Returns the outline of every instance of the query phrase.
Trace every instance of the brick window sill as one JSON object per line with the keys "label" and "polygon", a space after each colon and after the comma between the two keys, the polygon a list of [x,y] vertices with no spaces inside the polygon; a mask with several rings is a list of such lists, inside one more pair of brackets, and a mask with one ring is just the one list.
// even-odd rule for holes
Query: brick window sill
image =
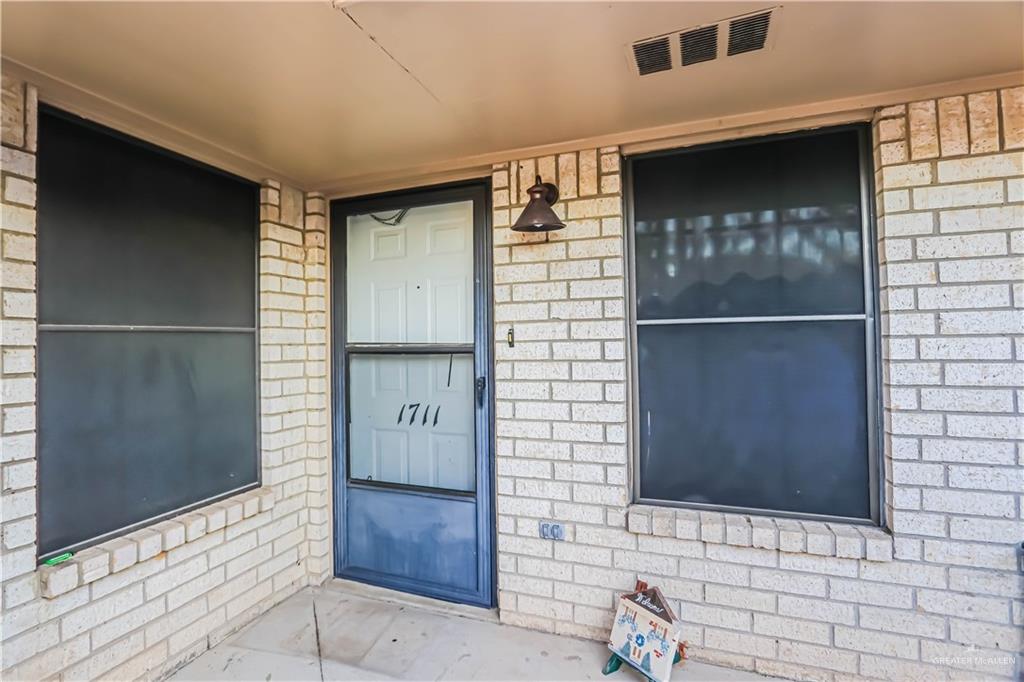
{"label": "brick window sill", "polygon": [[208,534],[230,526],[273,508],[275,497],[270,486],[247,491],[221,501],[154,524],[78,552],[70,559],[54,566],[40,565],[37,570],[40,582],[40,593],[43,598],[52,599],[72,590],[156,557],[169,550],[197,540]]}
{"label": "brick window sill", "polygon": [[777,550],[783,552],[887,562],[893,559],[893,537],[883,529],[868,526],[713,512],[708,512],[649,505],[633,504],[627,510],[627,528],[632,533],[701,541],[709,543]]}

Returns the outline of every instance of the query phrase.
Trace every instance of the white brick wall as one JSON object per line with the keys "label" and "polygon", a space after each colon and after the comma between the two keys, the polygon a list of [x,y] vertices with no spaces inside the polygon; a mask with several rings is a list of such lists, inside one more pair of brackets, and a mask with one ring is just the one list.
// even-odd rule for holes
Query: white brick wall
{"label": "white brick wall", "polygon": [[[626,335],[620,162],[617,148],[590,150],[495,165],[494,188],[499,600],[503,622],[604,640],[617,596],[640,578],[659,585],[679,609],[694,658],[798,679],[835,680],[856,676],[892,679],[958,679],[1014,676],[1024,623],[1024,590],[1014,545],[1024,538],[1024,135],[1024,87],[884,108],[874,120],[884,374],[886,507],[892,532],[847,526],[629,506],[625,345]],[[555,206],[568,228],[549,237],[514,233],[507,228],[521,209],[536,167],[560,187],[563,199]],[[566,541],[541,540],[537,532],[541,518],[565,522]],[[503,343],[510,324],[517,331],[515,349]]]}
{"label": "white brick wall", "polygon": [[[617,148],[593,149],[501,164],[494,168],[497,525],[500,609],[504,622],[597,639],[605,639],[616,597],[640,578],[659,585],[679,609],[694,658],[786,677],[836,681],[856,676],[892,679],[1011,677],[1024,623],[1024,590],[1012,544],[1023,539],[1024,455],[1021,426],[1024,409],[1024,87],[884,108],[875,119],[884,372],[886,505],[893,534],[841,526],[630,506],[622,182]],[[330,575],[331,530],[327,396],[325,199],[266,181],[261,192],[261,375],[264,490],[206,508],[77,556],[75,562],[50,572],[35,569],[35,89],[4,79],[2,151],[2,440],[0,508],[0,657],[5,678],[126,679],[161,677],[300,587]],[[569,227],[549,238],[509,231],[537,171],[559,186],[563,199],[555,207]],[[561,519],[568,533],[562,543],[538,538],[538,520]],[[504,345],[507,327],[515,326],[516,348]]]}
{"label": "white brick wall", "polygon": [[305,585],[321,582],[330,571],[326,372],[325,198],[266,181],[261,190],[260,259],[260,306],[262,487],[77,553],[73,560],[52,568],[36,569],[35,382],[35,148],[36,95],[33,86],[3,78],[2,212],[0,235],[2,354],[0,533],[0,667],[4,680],[160,678]]}

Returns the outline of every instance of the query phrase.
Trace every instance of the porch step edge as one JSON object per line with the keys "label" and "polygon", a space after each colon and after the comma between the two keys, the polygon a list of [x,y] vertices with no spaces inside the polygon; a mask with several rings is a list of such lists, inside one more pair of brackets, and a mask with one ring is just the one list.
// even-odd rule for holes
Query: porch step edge
{"label": "porch step edge", "polygon": [[454,603],[438,599],[416,595],[343,578],[331,578],[323,583],[321,589],[337,592],[342,592],[365,598],[415,607],[443,614],[467,618],[496,624],[500,622],[497,608],[486,608]]}

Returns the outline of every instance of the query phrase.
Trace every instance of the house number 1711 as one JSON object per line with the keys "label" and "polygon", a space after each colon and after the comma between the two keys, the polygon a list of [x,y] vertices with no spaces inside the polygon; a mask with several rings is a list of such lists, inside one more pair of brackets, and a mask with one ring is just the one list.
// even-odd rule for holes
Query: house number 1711
{"label": "house number 1711", "polygon": [[[396,424],[402,425],[407,408],[409,409],[408,425],[414,425],[417,415],[420,411],[422,403],[410,403],[401,405]],[[426,426],[428,422],[431,408],[429,403],[422,409],[420,426]],[[440,409],[440,405],[434,407],[434,411],[431,426],[437,426],[438,422],[438,417]]]}

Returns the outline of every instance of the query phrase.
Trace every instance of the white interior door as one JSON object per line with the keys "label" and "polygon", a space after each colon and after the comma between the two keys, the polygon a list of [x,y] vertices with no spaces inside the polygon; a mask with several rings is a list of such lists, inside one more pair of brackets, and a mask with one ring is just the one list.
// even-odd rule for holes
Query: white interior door
{"label": "white interior door", "polygon": [[[349,217],[347,252],[347,341],[352,344],[473,344],[473,201],[410,208],[404,215],[361,215]],[[350,479],[383,482],[466,491],[475,489],[474,453],[474,360],[471,348],[467,353],[442,353],[420,354],[363,352],[351,355],[349,369]]]}
{"label": "white interior door", "polygon": [[410,208],[398,225],[383,224],[371,214],[350,217],[348,222],[347,275],[348,292],[347,339],[348,343],[473,343],[473,201]]}

